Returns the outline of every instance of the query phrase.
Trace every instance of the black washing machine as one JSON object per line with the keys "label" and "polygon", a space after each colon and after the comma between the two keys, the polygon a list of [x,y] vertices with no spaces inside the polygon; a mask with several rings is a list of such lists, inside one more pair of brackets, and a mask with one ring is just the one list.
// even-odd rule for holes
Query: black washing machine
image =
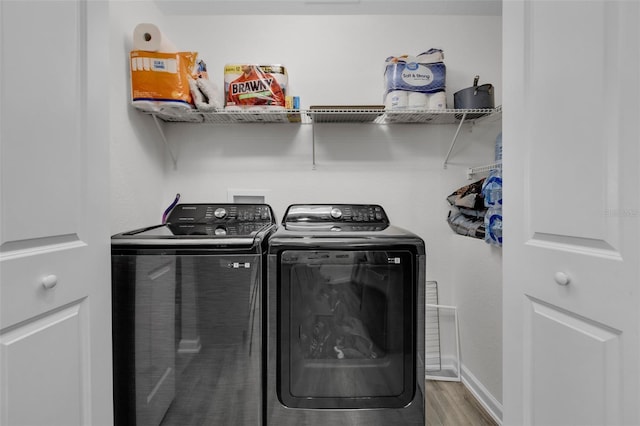
{"label": "black washing machine", "polygon": [[158,426],[221,425],[260,426],[262,422],[263,335],[262,330],[262,284],[265,280],[267,240],[276,227],[272,209],[265,204],[178,204],[168,217],[167,223],[112,236],[112,290],[113,316],[114,414],[116,425]]}
{"label": "black washing machine", "polygon": [[425,425],[424,379],[424,318],[425,246],[423,240],[415,234],[391,225],[383,208],[378,205],[331,205],[297,204],[289,206],[277,231],[270,237],[268,253],[268,283],[266,319],[266,379],[264,413],[266,426],[356,426]]}

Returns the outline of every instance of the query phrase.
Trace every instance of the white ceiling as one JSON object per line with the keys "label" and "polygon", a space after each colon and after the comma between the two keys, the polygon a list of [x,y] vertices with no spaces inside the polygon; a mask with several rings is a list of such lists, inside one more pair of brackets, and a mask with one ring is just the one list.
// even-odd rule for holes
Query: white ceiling
{"label": "white ceiling", "polygon": [[394,15],[420,14],[431,15],[463,15],[486,16],[502,16],[502,0],[296,0],[270,0],[266,1],[236,0],[229,1],[217,0],[154,0],[164,14],[195,15],[312,15],[316,14],[331,15],[377,14]]}

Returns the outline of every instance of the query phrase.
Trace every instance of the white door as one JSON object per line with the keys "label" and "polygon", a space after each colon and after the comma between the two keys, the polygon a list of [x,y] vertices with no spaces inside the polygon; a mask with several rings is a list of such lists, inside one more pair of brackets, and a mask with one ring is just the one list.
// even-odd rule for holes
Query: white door
{"label": "white door", "polygon": [[81,0],[41,1],[0,0],[0,260],[0,425],[112,425],[109,227],[108,222],[108,84],[108,5],[106,1]]}
{"label": "white door", "polygon": [[640,2],[604,0],[567,1],[511,0],[503,2],[504,111],[503,116],[504,202],[504,354],[504,423],[508,425],[640,425],[639,402],[640,214]]}

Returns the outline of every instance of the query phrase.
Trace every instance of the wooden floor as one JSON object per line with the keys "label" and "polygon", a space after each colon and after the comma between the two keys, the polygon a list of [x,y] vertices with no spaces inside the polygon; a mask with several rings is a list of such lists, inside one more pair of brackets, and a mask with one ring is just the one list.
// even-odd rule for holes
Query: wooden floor
{"label": "wooden floor", "polygon": [[439,381],[427,380],[426,383],[427,407],[426,408],[427,416],[426,426],[463,426],[467,425],[480,426],[497,426],[497,424],[462,383],[458,382]]}

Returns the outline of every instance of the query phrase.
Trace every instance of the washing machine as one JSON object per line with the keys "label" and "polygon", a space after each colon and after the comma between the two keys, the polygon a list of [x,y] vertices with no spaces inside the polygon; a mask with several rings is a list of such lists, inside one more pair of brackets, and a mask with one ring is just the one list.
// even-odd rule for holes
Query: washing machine
{"label": "washing machine", "polygon": [[263,349],[261,328],[267,242],[276,225],[272,209],[266,204],[178,204],[169,215],[165,223],[112,236],[112,280],[114,417],[116,425],[158,426],[223,425],[258,426],[262,424]]}
{"label": "washing machine", "polygon": [[418,235],[390,224],[385,210],[379,205],[347,204],[295,204],[289,206],[277,231],[270,237],[268,252],[268,285],[266,319],[266,374],[264,412],[266,426],[354,426],[425,425],[424,321],[425,243]]}

